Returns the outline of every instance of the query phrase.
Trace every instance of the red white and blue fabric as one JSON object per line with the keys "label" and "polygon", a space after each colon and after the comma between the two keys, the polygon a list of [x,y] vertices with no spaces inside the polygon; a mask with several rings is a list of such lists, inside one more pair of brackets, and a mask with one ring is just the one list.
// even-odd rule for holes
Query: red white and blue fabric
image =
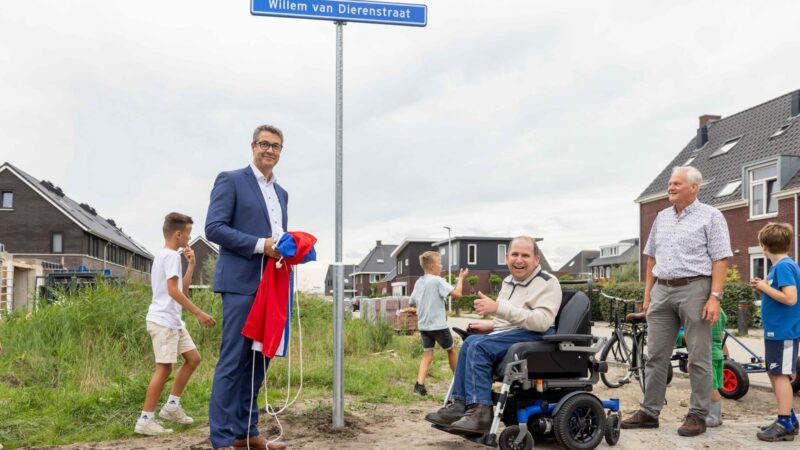
{"label": "red white and blue fabric", "polygon": [[294,275],[292,269],[294,265],[316,260],[315,244],[317,240],[312,234],[296,231],[290,231],[282,235],[276,247],[282,256],[279,260],[268,258],[253,304],[241,334],[254,341],[253,350],[259,350],[269,359],[275,356],[285,357],[288,348],[293,300]]}

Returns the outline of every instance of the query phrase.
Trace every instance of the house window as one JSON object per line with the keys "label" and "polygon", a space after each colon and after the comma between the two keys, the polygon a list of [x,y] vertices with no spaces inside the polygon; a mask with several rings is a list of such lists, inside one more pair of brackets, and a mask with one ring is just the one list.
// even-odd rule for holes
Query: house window
{"label": "house window", "polygon": [[398,275],[402,274],[402,270],[403,264],[402,266],[402,261],[397,261],[397,273]]}
{"label": "house window", "polygon": [[710,157],[714,157],[728,153],[739,141],[742,137],[737,137],[726,142],[717,150],[710,155]]}
{"label": "house window", "polygon": [[460,263],[459,259],[459,255],[458,246],[453,246],[452,251],[452,263],[449,265],[458,267]]}
{"label": "house window", "polygon": [[409,260],[407,257],[405,260],[405,266],[408,266],[409,264]]}
{"label": "house window", "polygon": [[738,188],[741,184],[741,180],[735,180],[737,181],[732,181],[725,185],[725,187],[716,194],[715,197],[724,197],[733,194]]}
{"label": "house window", "polygon": [[504,265],[505,263],[505,256],[507,252],[507,245],[505,244],[499,244],[497,247],[497,264],[500,265]]}
{"label": "house window", "polygon": [[468,244],[468,264],[473,264],[473,265],[477,263],[477,245],[475,244]]}
{"label": "house window", "polygon": [[380,258],[375,261],[380,264],[384,263],[384,259],[380,259]]}
{"label": "house window", "polygon": [[769,137],[772,138],[777,137],[785,133],[786,130],[791,126],[791,122],[786,124],[785,124],[778,129],[775,133],[774,133]]}
{"label": "house window", "polygon": [[750,277],[755,278],[757,277],[766,280],[768,273],[772,266],[771,261],[765,255],[761,254],[751,254],[750,257],[751,262],[750,267]]}
{"label": "house window", "polygon": [[13,207],[13,192],[9,191],[3,191],[1,195],[2,203],[2,209],[12,209]]}
{"label": "house window", "polygon": [[51,234],[51,253],[63,253],[63,234],[59,232],[55,232]]}
{"label": "house window", "polygon": [[776,214],[778,210],[777,201],[773,195],[775,192],[777,180],[777,165],[772,165],[754,169],[749,172],[750,184],[750,218],[772,215]]}

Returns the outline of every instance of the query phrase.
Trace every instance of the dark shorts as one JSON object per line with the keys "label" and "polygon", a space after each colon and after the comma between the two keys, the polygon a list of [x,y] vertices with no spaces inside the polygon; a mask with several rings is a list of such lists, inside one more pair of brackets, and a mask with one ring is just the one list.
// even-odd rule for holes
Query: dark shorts
{"label": "dark shorts", "polygon": [[453,339],[451,334],[449,328],[438,330],[420,330],[420,334],[424,352],[433,351],[436,342],[445,350],[448,350],[453,347]]}
{"label": "dark shorts", "polygon": [[791,375],[797,372],[798,347],[800,346],[800,339],[792,340],[765,340],[765,358],[767,370],[770,375]]}

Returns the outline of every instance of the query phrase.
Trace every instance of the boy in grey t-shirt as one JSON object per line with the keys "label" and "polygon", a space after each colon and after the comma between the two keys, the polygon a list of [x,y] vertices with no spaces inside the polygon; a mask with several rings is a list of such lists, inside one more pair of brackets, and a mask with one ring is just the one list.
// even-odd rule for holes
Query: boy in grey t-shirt
{"label": "boy in grey t-shirt", "polygon": [[429,251],[420,255],[420,263],[424,271],[425,275],[417,280],[410,298],[410,304],[417,306],[418,323],[423,347],[423,355],[413,393],[421,395],[428,395],[424,384],[433,356],[434,345],[438,342],[443,349],[447,351],[451,370],[455,371],[457,354],[447,322],[445,307],[445,299],[449,295],[455,298],[461,298],[463,282],[468,273],[468,269],[461,269],[458,276],[458,280],[455,289],[439,275],[442,270],[441,258],[438,252]]}

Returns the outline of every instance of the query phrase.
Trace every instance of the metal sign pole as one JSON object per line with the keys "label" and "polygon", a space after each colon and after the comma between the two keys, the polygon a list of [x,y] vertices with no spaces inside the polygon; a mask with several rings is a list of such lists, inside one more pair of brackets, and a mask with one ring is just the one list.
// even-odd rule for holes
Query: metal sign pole
{"label": "metal sign pole", "polygon": [[333,316],[334,320],[334,353],[332,425],[334,429],[344,427],[344,401],[343,397],[344,383],[343,319],[344,313],[343,291],[344,283],[344,268],[342,258],[342,219],[343,201],[342,197],[343,177],[343,38],[343,21],[336,21],[336,139],[335,150],[336,154],[335,175],[336,204],[335,219],[336,236],[335,251],[334,306]]}

